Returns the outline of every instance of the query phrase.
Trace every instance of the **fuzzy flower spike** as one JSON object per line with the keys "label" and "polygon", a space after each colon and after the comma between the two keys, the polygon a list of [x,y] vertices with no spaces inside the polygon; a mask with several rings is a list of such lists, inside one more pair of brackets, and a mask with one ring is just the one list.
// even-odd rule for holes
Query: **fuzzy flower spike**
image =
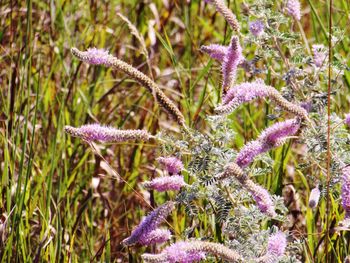
{"label": "fuzzy flower spike", "polygon": [[223,98],[222,104],[215,108],[215,112],[218,114],[228,114],[235,110],[238,106],[246,102],[249,102],[257,98],[265,98],[267,97],[274,101],[277,105],[283,109],[296,115],[304,119],[308,119],[308,114],[306,110],[300,106],[292,103],[288,101],[274,88],[265,84],[261,79],[255,81],[250,83],[248,82],[242,83],[231,88]]}
{"label": "fuzzy flower spike", "polygon": [[177,263],[177,262],[186,263],[197,262],[205,259],[205,254],[209,254],[230,262],[239,262],[244,260],[236,251],[232,250],[221,244],[209,242],[201,241],[179,241],[166,248],[159,254],[143,254],[142,257],[145,262],[152,262],[156,263],[160,262]]}
{"label": "fuzzy flower spike", "polygon": [[169,99],[158,86],[156,83],[144,74],[132,66],[125,62],[111,55],[109,55],[107,51],[91,48],[86,51],[81,51],[74,47],[71,50],[72,54],[82,61],[92,64],[104,65],[108,67],[112,67],[125,73],[142,85],[152,94],[153,94],[156,100],[176,121],[186,129],[185,119],[179,109],[175,106],[174,102]]}
{"label": "fuzzy flower spike", "polygon": [[121,142],[131,140],[137,140],[148,141],[151,136],[147,131],[143,130],[122,130],[116,129],[112,127],[102,126],[99,124],[88,124],[77,128],[70,126],[65,126],[64,128],[67,133],[73,136],[78,137],[84,140],[89,142],[93,141],[108,142]]}
{"label": "fuzzy flower spike", "polygon": [[326,64],[327,56],[327,52],[324,46],[325,45],[312,45],[313,57],[314,63],[317,68],[321,68],[322,66]]}
{"label": "fuzzy flower spike", "polygon": [[341,183],[342,183],[341,190],[341,195],[342,203],[341,201],[342,206],[345,211],[345,220],[346,220],[350,219],[350,166],[348,166],[343,169],[343,173]]}
{"label": "fuzzy flower spike", "polygon": [[168,156],[170,157],[158,157],[157,160],[161,165],[163,165],[170,175],[171,174],[179,174],[184,168],[182,161],[176,157],[172,156]]}
{"label": "fuzzy flower spike", "polygon": [[123,244],[129,246],[136,243],[144,244],[148,243],[148,240],[152,239],[155,233],[153,231],[157,229],[160,224],[165,220],[167,216],[171,213],[175,206],[174,202],[169,201],[164,204],[160,206],[153,211],[146,217],[144,219],[137,228],[133,230],[130,236],[122,241]]}
{"label": "fuzzy flower spike", "polygon": [[300,2],[297,0],[288,0],[287,3],[286,7],[287,13],[295,19],[299,21],[301,18],[301,10],[300,12],[301,7]]}
{"label": "fuzzy flower spike", "polygon": [[237,69],[242,60],[243,60],[242,49],[240,45],[239,40],[237,36],[233,36],[225,54],[222,65],[223,82],[222,85],[224,95],[231,88],[235,81]]}
{"label": "fuzzy flower spike", "polygon": [[267,251],[265,255],[257,259],[257,262],[275,262],[279,262],[279,257],[283,256],[285,252],[285,250],[287,246],[287,242],[286,235],[282,232],[278,232],[270,236],[268,240],[268,244]]}
{"label": "fuzzy flower spike", "polygon": [[349,113],[345,115],[345,120],[344,121],[347,126],[350,127],[350,113]]}
{"label": "fuzzy flower spike", "polygon": [[148,182],[145,182],[144,185],[146,188],[155,190],[159,192],[170,191],[168,190],[173,190],[177,191],[181,189],[185,184],[184,180],[182,175],[172,175],[174,176],[169,176],[159,177],[152,180]]}
{"label": "fuzzy flower spike", "polygon": [[225,0],[207,0],[207,3],[214,5],[217,11],[222,14],[225,19],[231,27],[233,30],[238,32],[240,29],[240,27],[236,17],[233,13],[226,5],[224,1]]}
{"label": "fuzzy flower spike", "polygon": [[200,50],[203,52],[208,54],[211,58],[221,61],[223,61],[226,54],[228,48],[226,46],[215,44],[210,44],[212,45],[205,46],[201,46]]}
{"label": "fuzzy flower spike", "polygon": [[274,204],[268,191],[259,185],[255,183],[245,174],[240,166],[233,162],[226,164],[223,173],[216,177],[219,179],[223,179],[231,177],[235,177],[240,183],[252,196],[261,212],[271,217],[275,217],[276,215]]}
{"label": "fuzzy flower spike", "polygon": [[238,154],[236,158],[236,162],[241,168],[245,168],[254,160],[256,156],[268,151],[273,148],[282,145],[289,136],[295,135],[298,131],[300,127],[300,123],[298,119],[290,119],[285,121],[276,123],[270,127],[264,130],[256,140],[250,142],[243,147]]}

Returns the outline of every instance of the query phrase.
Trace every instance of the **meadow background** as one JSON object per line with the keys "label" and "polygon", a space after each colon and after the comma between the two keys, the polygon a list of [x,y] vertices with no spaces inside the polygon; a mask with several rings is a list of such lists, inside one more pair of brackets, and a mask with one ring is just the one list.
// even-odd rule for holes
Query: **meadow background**
{"label": "meadow background", "polygon": [[[104,48],[151,76],[178,105],[190,127],[206,130],[204,118],[212,113],[218,102],[221,76],[220,65],[198,50],[202,44],[229,43],[231,32],[221,15],[203,1],[104,1],[34,0],[20,1],[0,1],[0,188],[0,262],[140,262],[139,255],[145,251],[152,252],[155,248],[127,248],[119,244],[149,211],[148,202],[155,207],[170,196],[150,193],[140,187],[140,182],[153,176],[158,165],[154,159],[160,155],[158,146],[152,143],[124,143],[99,146],[98,150],[104,158],[93,153],[90,147],[79,140],[65,135],[63,128],[66,125],[79,126],[87,123],[98,122],[125,129],[146,129],[154,134],[161,130],[178,131],[178,126],[161,111],[147,91],[121,73],[101,66],[91,66],[81,63],[70,54],[70,47],[75,46],[83,50],[90,47]],[[305,242],[303,249],[303,259],[308,262],[324,262],[324,254],[317,249],[324,243],[323,225],[326,219],[324,198],[317,210],[308,209],[307,204],[310,187],[305,175],[291,170],[301,156],[288,148],[274,152],[273,158],[278,161],[272,174],[266,174],[261,180],[270,192],[284,196],[286,205],[289,209],[289,231]],[[302,26],[309,43],[328,44],[329,1],[307,0],[302,2]],[[247,104],[238,110],[241,118],[231,115],[232,127],[237,133],[237,148],[241,147],[245,138],[253,138],[268,121],[263,104],[260,109]],[[336,231],[331,229],[341,216],[337,210],[339,200],[332,199],[330,218],[330,262],[341,262],[350,252],[348,231]],[[350,0],[336,0],[333,4],[333,25],[345,30],[346,37],[334,48],[349,62],[350,34]],[[350,75],[347,71],[341,93],[332,98],[332,109],[336,112],[349,112]],[[126,24],[116,13],[121,13],[129,19],[143,36],[150,60],[146,61],[141,44],[130,32]],[[240,21],[248,21],[245,1],[237,0],[227,2]],[[185,213],[179,209],[169,220],[176,233],[184,231]],[[128,183],[117,182],[108,162]],[[278,7],[283,1],[276,1]]]}

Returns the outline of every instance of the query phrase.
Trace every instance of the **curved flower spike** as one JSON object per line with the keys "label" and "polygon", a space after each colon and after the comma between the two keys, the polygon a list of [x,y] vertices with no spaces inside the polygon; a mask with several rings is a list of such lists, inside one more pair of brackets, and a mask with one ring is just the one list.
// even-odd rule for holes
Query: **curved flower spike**
{"label": "curved flower spike", "polygon": [[231,88],[223,98],[223,104],[214,109],[217,114],[229,114],[239,106],[245,102],[251,101],[257,98],[263,98],[268,97],[272,100],[279,106],[283,109],[296,115],[304,119],[308,119],[308,114],[306,110],[300,106],[292,103],[288,101],[274,88],[266,85],[260,80],[251,83],[247,82],[237,85]]}
{"label": "curved flower spike", "polygon": [[169,201],[164,204],[160,206],[153,211],[146,217],[144,219],[139,225],[136,229],[133,230],[130,236],[122,241],[122,245],[123,244],[128,246],[136,243],[144,243],[144,239],[145,240],[149,239],[149,236],[152,231],[156,230],[161,223],[165,220],[167,216],[171,213],[175,206],[174,202]]}
{"label": "curved flower spike", "polygon": [[144,74],[132,66],[125,62],[117,58],[110,55],[104,50],[99,50],[95,48],[91,48],[86,51],[81,51],[74,47],[71,50],[72,54],[82,61],[95,65],[100,64],[117,69],[122,71],[128,75],[142,85],[151,93],[152,93],[156,100],[176,121],[186,129],[185,119],[179,109],[175,106],[174,102],[169,99],[158,86],[156,83]]}
{"label": "curved flower spike", "polygon": [[257,139],[248,143],[241,149],[236,158],[236,164],[242,168],[247,167],[250,163],[254,161],[255,157],[259,155],[283,144],[289,136],[295,135],[298,131],[300,127],[300,122],[296,119],[290,119],[285,121],[276,123],[269,127],[264,130]]}

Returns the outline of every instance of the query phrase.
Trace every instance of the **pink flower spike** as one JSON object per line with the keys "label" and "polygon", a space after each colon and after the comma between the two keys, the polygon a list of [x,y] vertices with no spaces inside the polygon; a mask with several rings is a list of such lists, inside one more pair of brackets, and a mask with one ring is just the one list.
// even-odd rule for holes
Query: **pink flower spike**
{"label": "pink flower spike", "polygon": [[168,201],[151,212],[148,216],[144,218],[140,224],[133,230],[130,236],[122,241],[122,245],[123,244],[128,246],[137,243],[144,242],[149,239],[148,238],[151,232],[157,229],[158,227],[166,218],[172,211],[175,207],[175,203],[170,201]]}
{"label": "pink flower spike", "polygon": [[349,113],[345,115],[345,123],[349,128],[350,126],[350,113]]}
{"label": "pink flower spike", "polygon": [[231,88],[235,81],[237,68],[241,61],[243,60],[242,49],[240,45],[239,40],[237,36],[233,36],[229,45],[225,56],[223,62],[222,66],[223,82],[222,86],[223,88],[224,93],[225,93]]}
{"label": "pink flower spike", "polygon": [[88,124],[77,128],[70,126],[65,126],[64,128],[67,133],[73,136],[81,138],[89,142],[93,141],[110,142],[120,142],[130,140],[136,140],[138,139],[146,141],[152,136],[145,130],[121,130],[111,127],[103,126],[99,124]]}
{"label": "pink flower spike", "polygon": [[341,190],[341,195],[342,203],[341,201],[342,206],[345,211],[345,219],[350,219],[350,166],[348,166],[344,168],[342,172],[343,172],[341,183],[342,183]]}
{"label": "pink flower spike", "polygon": [[235,161],[239,167],[244,168],[248,166],[255,158],[255,157],[264,152],[265,148],[264,150],[262,143],[261,145],[261,142],[256,140],[257,141],[252,141],[246,144],[239,152],[236,158],[236,161]]}
{"label": "pink flower spike", "polygon": [[200,50],[203,52],[207,53],[211,58],[221,61],[224,59],[227,49],[227,47],[225,46],[220,45],[216,44],[210,44],[212,45],[205,46],[201,46]]}
{"label": "pink flower spike", "polygon": [[142,236],[139,241],[140,244],[143,245],[149,245],[163,243],[167,241],[171,238],[171,234],[169,230],[165,229],[155,229],[146,235]]}
{"label": "pink flower spike", "polygon": [[112,57],[107,50],[102,49],[98,49],[94,47],[92,48],[87,49],[87,51],[83,52],[81,52],[83,57],[84,56],[85,56],[85,60],[90,64],[94,65],[107,64],[108,60],[108,59],[112,58]]}
{"label": "pink flower spike", "polygon": [[270,127],[264,130],[259,137],[259,140],[263,143],[275,147],[280,145],[280,140],[285,138],[296,134],[300,127],[300,126],[299,122],[295,119],[290,119],[285,121],[276,123]]}
{"label": "pink flower spike", "polygon": [[263,84],[259,81],[254,81],[256,82],[248,83],[248,82],[240,84],[231,88],[223,98],[223,104],[215,108],[215,112],[219,114],[227,114],[231,112],[243,103],[251,101],[257,98],[263,98],[269,96],[269,89]]}
{"label": "pink flower spike", "polygon": [[324,46],[325,45],[312,45],[313,57],[314,63],[316,67],[321,68],[326,62],[327,56],[327,52]]}
{"label": "pink flower spike", "polygon": [[272,217],[276,216],[275,208],[273,204],[273,202],[269,193],[266,189],[250,180],[246,180],[244,183],[245,188],[251,193],[260,211]]}
{"label": "pink flower spike", "polygon": [[269,237],[268,244],[268,254],[273,255],[279,257],[284,255],[287,244],[287,240],[285,235],[283,232],[279,232]]}
{"label": "pink flower spike", "polygon": [[179,159],[175,157],[161,157],[157,158],[157,161],[165,167],[169,174],[179,174],[184,167],[182,161]]}
{"label": "pink flower spike", "polygon": [[153,189],[157,191],[162,192],[170,190],[174,190],[177,191],[181,189],[186,183],[184,181],[183,176],[179,175],[174,175],[172,176],[168,176],[160,177],[156,178],[149,182],[144,182],[144,186],[149,189]]}
{"label": "pink flower spike", "polygon": [[287,13],[295,19],[299,21],[301,18],[301,10],[300,12],[301,7],[300,2],[297,0],[288,0],[286,8],[287,9]]}

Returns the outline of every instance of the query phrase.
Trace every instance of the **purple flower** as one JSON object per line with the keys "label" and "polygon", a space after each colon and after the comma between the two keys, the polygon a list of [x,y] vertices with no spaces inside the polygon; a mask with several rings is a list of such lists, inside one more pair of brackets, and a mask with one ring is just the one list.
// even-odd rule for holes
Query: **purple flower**
{"label": "purple flower", "polygon": [[307,111],[307,112],[311,112],[312,108],[312,102],[310,101],[307,101],[303,102],[299,105]]}
{"label": "purple flower", "polygon": [[130,140],[136,140],[138,139],[146,141],[150,139],[150,134],[144,130],[121,130],[110,127],[103,126],[99,124],[87,124],[77,128],[69,126],[65,126],[64,128],[67,133],[73,136],[81,138],[87,141],[116,142],[120,142]]}
{"label": "purple flower", "polygon": [[300,2],[297,0],[288,0],[286,7],[287,11],[288,14],[294,18],[294,19],[299,20],[301,19],[301,10],[300,12],[301,7]]}
{"label": "purple flower", "polygon": [[233,87],[227,92],[223,99],[223,104],[215,108],[215,112],[219,114],[227,114],[231,112],[243,103],[251,101],[257,98],[261,98],[265,97],[269,95],[269,89],[259,80],[251,83],[246,82]]}
{"label": "purple flower", "polygon": [[240,28],[237,20],[235,15],[233,13],[226,5],[224,0],[207,0],[206,2],[214,5],[216,9],[225,19],[231,27],[234,30],[238,32]]}
{"label": "purple flower", "polygon": [[125,245],[131,245],[137,243],[143,242],[148,239],[149,236],[152,231],[156,230],[161,223],[165,220],[167,216],[171,213],[175,206],[174,202],[169,201],[162,205],[157,208],[153,211],[146,217],[145,217],[136,229],[133,230],[130,236],[121,242]]}
{"label": "purple flower", "polygon": [[312,45],[313,57],[314,63],[316,67],[321,68],[322,66],[325,62],[327,58],[327,53],[325,49],[324,45]]}
{"label": "purple flower", "polygon": [[300,125],[298,121],[295,119],[290,119],[285,121],[276,123],[270,127],[264,130],[259,137],[259,139],[263,144],[270,145],[273,147],[279,146],[281,141],[282,140],[286,137],[291,136],[296,134],[299,129]]}
{"label": "purple flower", "polygon": [[288,137],[296,134],[300,126],[298,119],[290,119],[285,121],[276,123],[270,127],[264,130],[257,139],[248,143],[241,149],[236,158],[236,164],[242,168],[246,167],[254,160],[256,156],[268,151],[273,148],[282,145]]}
{"label": "purple flower", "polygon": [[139,243],[142,245],[150,245],[158,243],[163,243],[167,241],[171,238],[171,234],[169,230],[165,229],[156,229],[150,232],[149,233],[149,234],[141,236]]}
{"label": "purple flower", "polygon": [[237,36],[233,36],[231,40],[230,45],[228,46],[226,54],[223,60],[222,67],[223,81],[223,85],[222,83],[224,93],[226,93],[231,87],[234,83],[236,75],[237,68],[240,63],[243,59],[242,53],[242,49],[240,45],[239,40]]}
{"label": "purple flower", "polygon": [[88,51],[82,52],[81,51],[82,56],[84,56],[87,63],[94,65],[107,64],[108,60],[112,57],[107,50],[94,48],[90,48],[86,50]]}
{"label": "purple flower", "polygon": [[251,193],[260,211],[272,217],[276,216],[274,205],[270,195],[268,191],[261,186],[257,184],[256,184],[251,180],[246,180],[243,184],[247,190]]}
{"label": "purple flower", "polygon": [[285,235],[283,232],[279,232],[269,237],[268,242],[268,250],[267,254],[273,255],[279,257],[283,255],[284,255],[287,244],[287,240]]}
{"label": "purple flower", "polygon": [[224,58],[228,48],[225,46],[220,45],[216,44],[210,44],[212,45],[205,46],[201,46],[201,51],[206,53],[212,58],[221,61],[223,61]]}
{"label": "purple flower", "polygon": [[179,263],[186,263],[197,262],[201,260],[205,259],[205,254],[207,253],[227,261],[230,262],[244,262],[243,258],[235,251],[230,249],[225,246],[221,244],[209,242],[201,241],[179,241],[166,248],[159,254],[143,254],[142,257],[145,262],[156,262]]}
{"label": "purple flower", "polygon": [[179,175],[172,175],[174,176],[169,176],[159,177],[154,179],[149,182],[144,182],[144,186],[149,189],[153,189],[160,192],[171,190],[175,190],[177,191],[181,189],[181,187],[185,185],[184,181],[183,176]]}
{"label": "purple flower", "polygon": [[239,167],[244,168],[248,166],[255,158],[255,157],[264,152],[265,148],[264,150],[262,143],[260,141],[256,140],[248,143],[240,150],[236,158],[236,161],[235,161]]}
{"label": "purple flower", "polygon": [[176,243],[175,243],[165,249],[164,252],[167,256],[167,259],[169,263],[175,263],[179,262],[183,263],[187,263],[199,261],[203,259],[205,259],[205,255],[203,252],[199,251],[192,251],[187,249],[191,246],[191,242],[185,242],[181,241]]}
{"label": "purple flower", "polygon": [[341,195],[342,203],[341,201],[342,206],[345,211],[345,219],[350,219],[350,166],[347,166],[347,167],[343,169],[342,184],[341,191]]}
{"label": "purple flower", "polygon": [[350,126],[350,113],[349,113],[345,115],[345,123],[349,128]]}
{"label": "purple flower", "polygon": [[160,157],[156,159],[158,160],[157,161],[165,167],[169,174],[179,174],[184,167],[182,161],[175,157]]}
{"label": "purple flower", "polygon": [[262,21],[260,20],[255,20],[257,21],[250,22],[249,25],[249,29],[252,34],[257,37],[261,35],[264,31],[264,25]]}
{"label": "purple flower", "polygon": [[320,195],[320,191],[317,185],[316,187],[312,189],[309,197],[309,202],[308,204],[310,208],[315,208],[317,205],[319,201]]}

